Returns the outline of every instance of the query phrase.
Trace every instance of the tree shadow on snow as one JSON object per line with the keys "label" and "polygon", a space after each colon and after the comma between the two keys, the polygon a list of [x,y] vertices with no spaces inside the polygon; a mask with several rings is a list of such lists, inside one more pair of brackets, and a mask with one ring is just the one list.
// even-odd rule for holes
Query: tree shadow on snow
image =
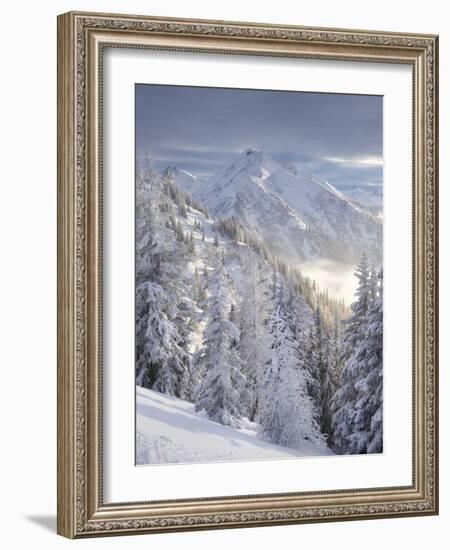
{"label": "tree shadow on snow", "polygon": [[[205,437],[219,437],[229,441],[234,447],[240,447],[239,442],[267,451],[268,443],[246,434],[237,429],[226,426],[205,417],[198,417],[184,408],[174,405],[178,412],[161,409],[151,404],[139,402],[136,405],[136,412],[146,418],[160,422],[176,428],[198,434],[202,433]],[[285,452],[295,457],[300,455],[287,448],[282,448]],[[232,430],[233,436],[230,437],[229,430]],[[156,401],[163,403],[156,398]]]}

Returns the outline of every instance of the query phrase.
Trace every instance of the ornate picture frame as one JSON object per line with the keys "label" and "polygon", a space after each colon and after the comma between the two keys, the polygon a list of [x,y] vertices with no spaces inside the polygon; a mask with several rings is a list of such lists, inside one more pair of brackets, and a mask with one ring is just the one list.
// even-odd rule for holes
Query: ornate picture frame
{"label": "ornate picture frame", "polygon": [[[438,36],[428,35],[300,27],[296,26],[72,12],[58,16],[58,527],[58,533],[69,538],[158,532],[425,515],[438,514],[438,161]],[[152,500],[151,489],[145,502],[104,502],[103,449],[103,190],[102,119],[103,53],[106,48],[123,48],[259,56],[401,64],[412,67],[413,89],[412,122],[413,131],[412,172],[412,288],[412,383],[413,407],[412,430],[412,481],[411,485],[353,489],[329,490],[167,500]]]}

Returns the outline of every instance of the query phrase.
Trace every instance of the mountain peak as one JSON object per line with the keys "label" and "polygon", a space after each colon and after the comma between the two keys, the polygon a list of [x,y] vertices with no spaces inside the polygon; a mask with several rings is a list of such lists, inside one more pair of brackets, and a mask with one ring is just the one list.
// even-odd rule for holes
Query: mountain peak
{"label": "mountain peak", "polygon": [[269,154],[261,150],[257,150],[252,148],[247,148],[235,158],[233,162],[228,166],[223,174],[229,180],[233,179],[237,176],[242,175],[255,176],[263,179],[280,168],[279,163],[272,158]]}
{"label": "mountain peak", "polygon": [[242,157],[247,157],[251,159],[252,160],[258,160],[269,159],[273,161],[272,157],[266,152],[262,150],[259,150],[251,148],[247,148],[239,155]]}

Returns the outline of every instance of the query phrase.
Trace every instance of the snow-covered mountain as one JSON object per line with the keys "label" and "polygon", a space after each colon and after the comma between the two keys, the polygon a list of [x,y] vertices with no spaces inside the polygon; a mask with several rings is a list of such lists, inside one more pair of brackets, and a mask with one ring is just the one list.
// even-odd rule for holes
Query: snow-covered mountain
{"label": "snow-covered mountain", "polygon": [[365,207],[376,207],[381,208],[383,201],[383,195],[381,187],[373,187],[357,187],[346,189],[345,194],[354,202],[359,204]]}
{"label": "snow-covered mountain", "polygon": [[194,194],[197,189],[204,181],[201,177],[195,175],[185,170],[180,169],[176,167],[168,167],[164,172],[166,176],[171,177],[175,184],[182,189],[186,191],[190,194]]}
{"label": "snow-covered mountain", "polygon": [[178,185],[193,195],[195,199],[206,206],[213,215],[219,218],[236,217],[261,238],[272,250],[291,259],[300,261],[326,259],[347,263],[356,263],[364,250],[375,262],[381,259],[382,225],[381,220],[357,204],[326,181],[307,175],[297,175],[282,165],[265,152],[248,149],[221,173],[199,183],[180,175],[176,180]]}
{"label": "snow-covered mountain", "polygon": [[382,187],[370,186],[372,187],[356,187],[345,190],[345,193],[354,203],[370,211],[371,213],[376,215],[381,218],[383,209],[383,192]]}

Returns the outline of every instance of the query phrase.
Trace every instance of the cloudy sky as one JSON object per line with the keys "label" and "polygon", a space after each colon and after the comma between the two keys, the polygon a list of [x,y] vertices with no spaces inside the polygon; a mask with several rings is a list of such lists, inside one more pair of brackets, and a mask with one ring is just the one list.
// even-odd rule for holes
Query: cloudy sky
{"label": "cloudy sky", "polygon": [[138,84],[136,88],[136,141],[138,154],[151,155],[155,169],[161,170],[170,165],[207,177],[222,170],[241,152],[249,147],[266,151],[279,161],[296,165],[299,170],[323,177],[340,188],[382,184],[382,96],[374,96],[229,89]]}

